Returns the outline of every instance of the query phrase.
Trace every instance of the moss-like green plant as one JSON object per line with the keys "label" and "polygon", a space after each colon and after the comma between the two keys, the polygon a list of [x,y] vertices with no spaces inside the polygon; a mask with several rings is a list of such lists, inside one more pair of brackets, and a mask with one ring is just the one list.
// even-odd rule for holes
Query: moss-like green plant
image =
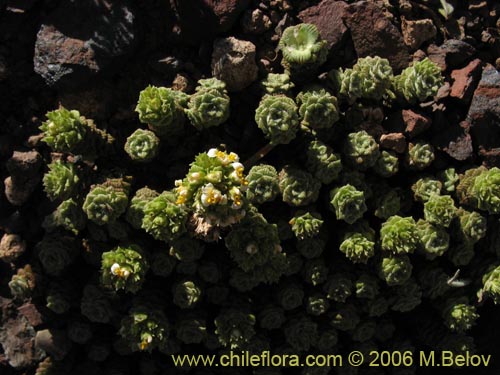
{"label": "moss-like green plant", "polygon": [[353,282],[348,274],[338,273],[332,276],[329,276],[325,283],[323,284],[322,288],[327,298],[336,302],[345,303],[348,297],[352,295],[354,287]]}
{"label": "moss-like green plant", "polygon": [[481,290],[478,293],[479,299],[481,300],[484,298],[492,298],[496,305],[500,304],[500,266],[491,269],[483,275],[482,280],[483,285]]}
{"label": "moss-like green plant", "polygon": [[322,40],[316,25],[303,23],[293,26],[289,26],[284,30],[278,45],[283,55],[282,65],[288,70],[295,74],[298,71],[317,67],[323,64],[326,60],[328,50],[326,46],[326,41]]}
{"label": "moss-like green plant", "polygon": [[429,59],[425,58],[424,60],[415,63],[411,66],[407,68],[399,75],[393,78],[393,84],[395,92],[398,96],[403,97],[409,102],[412,103],[421,102],[432,96],[436,95],[439,89],[443,85],[444,80],[441,74],[440,68]]}
{"label": "moss-like green plant", "polygon": [[251,271],[257,267],[261,267],[268,263],[275,254],[281,252],[280,240],[278,235],[277,226],[274,224],[269,224],[262,215],[251,212],[243,221],[232,229],[225,239],[225,244],[229,251],[231,257],[243,271],[247,272]]}
{"label": "moss-like green plant", "polygon": [[259,164],[251,168],[247,176],[248,188],[246,191],[246,196],[249,201],[255,204],[260,204],[274,200],[279,193],[278,174],[276,170],[273,166],[265,164]]}
{"label": "moss-like green plant", "polygon": [[417,232],[419,236],[420,240],[420,245],[419,247],[427,259],[432,260],[444,254],[448,250],[449,246],[450,237],[445,229],[439,226],[433,224],[427,221],[420,219],[417,223]]}
{"label": "moss-like green plant", "polygon": [[375,206],[374,215],[379,218],[386,219],[397,214],[401,208],[401,195],[399,189],[382,189],[379,194],[375,194],[374,203]]}
{"label": "moss-like green plant", "polygon": [[64,200],[69,198],[76,194],[80,180],[75,167],[74,164],[62,162],[63,161],[56,161],[48,165],[49,171],[44,175],[43,180],[44,189],[50,200]]}
{"label": "moss-like green plant", "polygon": [[220,343],[224,346],[233,349],[240,348],[251,340],[255,334],[255,325],[256,319],[254,315],[243,310],[232,309],[228,309],[221,312],[215,319],[216,333]]}
{"label": "moss-like green plant", "polygon": [[261,82],[262,87],[263,87],[266,94],[273,95],[280,95],[278,94],[288,95],[294,87],[294,83],[290,81],[290,76],[284,72],[283,74],[269,73],[267,77]]}
{"label": "moss-like green plant", "polygon": [[328,300],[327,299],[327,298],[320,294],[317,294],[310,296],[307,298],[305,303],[306,307],[306,312],[310,315],[315,316],[319,316],[327,312],[328,309],[330,305]]}
{"label": "moss-like green plant", "polygon": [[80,231],[84,229],[87,221],[86,216],[79,204],[73,199],[67,199],[58,206],[55,211],[46,217],[41,225],[48,231],[54,231],[58,226],[77,235]]}
{"label": "moss-like green plant", "polygon": [[188,317],[182,319],[176,323],[176,336],[182,343],[187,344],[200,344],[206,337],[206,324],[204,319],[196,317],[192,318]]}
{"label": "moss-like green plant", "polygon": [[428,266],[420,271],[418,275],[418,280],[422,289],[424,297],[432,299],[435,299],[440,297],[447,293],[452,287],[448,283],[449,277],[442,268],[433,266]]}
{"label": "moss-like green plant", "polygon": [[375,334],[376,330],[376,324],[374,321],[368,320],[369,321],[364,321],[357,325],[353,332],[352,331],[352,336],[351,336],[354,341],[363,342],[370,340]]}
{"label": "moss-like green plant", "polygon": [[127,342],[132,351],[146,351],[150,352],[156,348],[163,350],[166,348],[170,330],[170,326],[164,313],[161,309],[148,307],[143,305],[136,305],[131,308],[127,315],[122,319],[119,331],[120,336]]}
{"label": "moss-like green plant", "polygon": [[277,300],[282,307],[286,310],[292,310],[303,304],[302,303],[304,298],[304,290],[299,284],[293,283],[284,283],[279,285],[277,293]]}
{"label": "moss-like green plant", "polygon": [[61,274],[75,259],[78,254],[78,247],[75,238],[58,234],[54,232],[53,233],[45,235],[43,239],[36,245],[38,252],[38,257],[46,273],[50,275],[57,276]]}
{"label": "moss-like green plant", "polygon": [[341,95],[346,98],[352,103],[358,99],[381,100],[387,96],[393,95],[390,92],[393,75],[393,71],[387,59],[376,56],[374,57],[366,57],[358,59],[357,63],[352,68],[338,71],[332,71],[330,74]]}
{"label": "moss-like green plant", "polygon": [[400,255],[396,256],[382,256],[379,266],[379,275],[381,279],[386,281],[389,286],[402,285],[410,278],[413,268],[409,258],[405,255]]}
{"label": "moss-like green plant", "polygon": [[291,226],[292,230],[297,238],[301,240],[308,238],[313,237],[319,234],[320,229],[324,222],[320,214],[315,212],[310,212],[298,211],[295,215],[289,222]]}
{"label": "moss-like green plant", "polygon": [[297,111],[298,109],[294,101],[290,98],[284,95],[265,95],[261,100],[255,114],[255,120],[257,124],[271,144],[288,144],[295,138],[299,127],[299,119]]}
{"label": "moss-like green plant", "polygon": [[473,211],[468,211],[460,208],[457,212],[458,213],[460,230],[463,236],[470,242],[474,243],[485,237],[487,230],[487,222],[486,218],[477,212]]}
{"label": "moss-like green plant", "polygon": [[474,243],[463,238],[461,242],[450,245],[450,248],[447,253],[449,260],[456,266],[464,266],[469,264],[473,258],[475,254],[474,249]]}
{"label": "moss-like green plant", "polygon": [[447,194],[442,196],[434,194],[429,197],[428,201],[424,205],[424,217],[428,222],[448,228],[452,221],[457,215],[457,208],[455,207],[453,198]]}
{"label": "moss-like green plant", "polygon": [[470,305],[467,297],[461,297],[459,298],[451,299],[447,301],[442,313],[445,324],[451,331],[461,333],[470,330],[479,316],[476,311],[476,306]]}
{"label": "moss-like green plant", "polygon": [[330,204],[334,211],[338,220],[343,220],[349,224],[352,224],[361,218],[367,209],[363,192],[358,190],[353,185],[345,185],[339,188],[336,188],[330,191]]}
{"label": "moss-like green plant", "polygon": [[306,154],[307,157],[306,164],[307,169],[319,180],[324,184],[328,184],[337,179],[342,169],[342,166],[340,154],[334,153],[332,148],[319,140],[314,140],[308,143]]}
{"label": "moss-like green plant", "polygon": [[326,241],[319,237],[306,238],[302,240],[298,240],[296,244],[297,251],[306,259],[313,259],[318,257],[322,254],[325,249],[326,245]]}
{"label": "moss-like green plant", "polygon": [[380,155],[379,146],[373,137],[369,135],[366,131],[362,130],[362,131],[351,133],[347,136],[346,142],[344,147],[344,151],[348,161],[355,169],[364,170],[375,165]]}
{"label": "moss-like green plant", "polygon": [[382,250],[389,252],[395,255],[402,254],[413,253],[417,248],[419,241],[416,224],[413,218],[409,217],[403,217],[396,215],[391,217],[385,222],[382,225],[380,230],[381,246]]}
{"label": "moss-like green plant", "polygon": [[356,297],[359,298],[374,300],[378,296],[379,292],[379,282],[377,278],[367,273],[363,273],[355,282],[355,287]]}
{"label": "moss-like green plant", "polygon": [[448,168],[438,173],[439,180],[442,182],[443,186],[442,188],[445,193],[451,193],[455,191],[456,186],[459,181],[459,176],[456,172],[455,168]]}
{"label": "moss-like green plant", "polygon": [[317,286],[324,283],[327,279],[329,270],[325,263],[324,259],[320,258],[316,258],[314,259],[310,259],[305,262],[302,272],[303,279],[308,283],[314,285],[312,286]]}
{"label": "moss-like green plant", "polygon": [[176,240],[172,241],[171,246],[169,252],[170,255],[180,261],[185,262],[193,262],[199,260],[203,255],[205,248],[204,244],[198,240],[186,236],[182,236]]}
{"label": "moss-like green plant", "polygon": [[409,144],[408,151],[406,157],[406,162],[410,169],[422,170],[430,166],[435,158],[434,149],[431,144],[424,142],[420,141],[418,142]]}
{"label": "moss-like green plant", "polygon": [[337,344],[339,340],[338,333],[336,329],[332,328],[327,328],[325,329],[320,329],[318,340],[315,344],[315,347],[322,352],[327,352],[332,350]]}
{"label": "moss-like green plant", "polygon": [[42,123],[40,128],[44,133],[43,141],[49,145],[55,152],[74,152],[81,144],[85,139],[88,129],[85,123],[86,119],[76,110],[68,110],[63,107],[47,113],[47,121]]}
{"label": "moss-like green plant", "polygon": [[421,303],[422,292],[417,282],[412,278],[404,283],[393,288],[393,295],[390,302],[392,303],[391,309],[394,311],[403,312],[407,312],[412,310]]}
{"label": "moss-like green plant", "polygon": [[150,200],[144,205],[143,212],[142,228],[156,239],[164,241],[171,241],[177,238],[186,231],[187,211],[183,206],[177,204],[178,199],[175,193],[170,191],[165,191],[156,197]]}
{"label": "moss-like green plant", "polygon": [[102,284],[115,290],[125,290],[126,292],[135,293],[140,290],[142,285],[145,280],[145,276],[149,268],[149,263],[146,258],[143,250],[137,245],[131,245],[124,247],[118,246],[114,250],[102,253],[101,272],[101,278]]}
{"label": "moss-like green plant", "polygon": [[370,258],[374,257],[375,251],[375,238],[374,233],[366,232],[347,232],[339,248],[351,262],[356,263],[362,263],[366,264]]}
{"label": "moss-like green plant", "polygon": [[145,187],[136,191],[135,195],[134,195],[130,201],[130,204],[127,210],[125,217],[127,221],[130,225],[136,229],[141,229],[144,216],[144,209],[147,203],[158,196],[159,193],[147,187]]}
{"label": "moss-like green plant", "polygon": [[148,130],[138,129],[127,138],[124,148],[126,152],[133,161],[142,162],[149,162],[157,156],[159,148],[160,141],[154,132]]}
{"label": "moss-like green plant", "polygon": [[464,173],[459,176],[459,182],[456,188],[456,195],[458,199],[460,204],[477,208],[478,204],[476,197],[472,193],[472,188],[477,177],[488,169],[480,165],[480,167],[467,169]]}
{"label": "moss-like green plant", "polygon": [[312,131],[320,129],[324,129],[331,128],[335,122],[339,121],[339,109],[336,97],[332,95],[323,89],[309,89],[298,94],[296,101],[299,107],[299,113],[301,121],[301,125],[302,129]]}
{"label": "moss-like green plant", "polygon": [[15,299],[22,300],[27,299],[31,297],[36,286],[36,276],[29,264],[17,270],[16,274],[14,274],[8,284],[11,294]]}
{"label": "moss-like green plant", "polygon": [[201,290],[197,284],[192,281],[186,281],[175,284],[173,288],[173,303],[182,309],[189,309],[194,307],[200,299],[201,295]]}
{"label": "moss-like green plant", "polygon": [[330,325],[339,330],[344,331],[349,331],[355,328],[359,324],[360,320],[359,312],[353,304],[345,304],[339,305],[337,309],[329,313],[330,321]]}
{"label": "moss-like green plant", "polygon": [[141,91],[135,111],[139,114],[139,119],[142,123],[147,124],[152,131],[159,136],[166,139],[179,136],[183,130],[183,125],[185,120],[184,116],[183,109],[187,100],[187,94],[164,87],[157,87],[150,85]]}
{"label": "moss-like green plant", "polygon": [[84,316],[92,322],[99,323],[108,323],[114,314],[114,311],[110,299],[106,296],[105,292],[96,286],[91,284],[89,284],[84,287],[80,306],[83,317]]}
{"label": "moss-like green plant", "polygon": [[91,186],[90,190],[86,197],[82,207],[88,218],[90,220],[96,224],[101,225],[107,224],[113,222],[126,211],[128,204],[128,197],[130,186],[128,182],[122,179],[107,179],[104,183]]}
{"label": "moss-like green plant", "polygon": [[417,180],[411,187],[413,194],[415,200],[425,203],[429,200],[430,196],[434,194],[439,195],[441,191],[442,187],[442,183],[438,180],[431,177],[424,177]]}
{"label": "moss-like green plant", "polygon": [[478,209],[486,211],[491,214],[500,214],[500,168],[495,167],[481,172],[474,180],[470,189],[470,193]]}
{"label": "moss-like green plant", "polygon": [[378,158],[373,167],[373,169],[379,176],[387,178],[393,176],[398,173],[399,169],[399,160],[395,153],[390,151],[383,150]]}
{"label": "moss-like green plant", "polygon": [[205,129],[211,127],[218,126],[226,122],[230,114],[230,99],[225,88],[225,83],[217,78],[203,79],[198,81],[198,85],[195,92],[190,98],[186,112],[187,115],[192,124],[199,130]]}
{"label": "moss-like green plant", "polygon": [[306,316],[300,316],[302,317],[290,319],[284,329],[286,342],[295,350],[300,351],[307,351],[314,345],[318,338],[318,327],[317,323],[316,323]]}
{"label": "moss-like green plant", "polygon": [[304,206],[314,202],[317,200],[321,186],[321,183],[317,180],[309,173],[300,169],[289,166],[285,166],[279,173],[279,188],[282,194],[283,201],[292,206]]}
{"label": "moss-like green plant", "polygon": [[257,316],[257,321],[259,322],[259,326],[264,329],[269,330],[278,329],[285,323],[286,319],[284,309],[280,307],[271,305],[265,307],[261,310]]}

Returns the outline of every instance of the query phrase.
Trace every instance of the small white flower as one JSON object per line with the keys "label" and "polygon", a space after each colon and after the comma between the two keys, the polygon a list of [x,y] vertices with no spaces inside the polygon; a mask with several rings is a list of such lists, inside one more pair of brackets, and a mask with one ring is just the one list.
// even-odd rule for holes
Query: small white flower
{"label": "small white flower", "polygon": [[111,271],[112,274],[116,276],[117,275],[121,273],[121,268],[119,264],[118,263],[114,263],[111,267],[110,271]]}
{"label": "small white flower", "polygon": [[245,250],[248,254],[252,255],[258,252],[259,249],[258,248],[255,244],[252,243],[248,245],[247,246]]}
{"label": "small white flower", "polygon": [[178,179],[177,181],[176,179],[174,183],[175,185],[177,187],[182,185],[182,180]]}
{"label": "small white flower", "polygon": [[207,153],[208,156],[212,158],[217,156],[218,150],[215,148],[211,148]]}
{"label": "small white flower", "polygon": [[235,162],[231,163],[231,166],[236,170],[240,169],[241,167],[241,170],[244,170],[244,168],[243,164],[242,164],[238,162]]}
{"label": "small white flower", "polygon": [[189,182],[193,183],[197,183],[199,182],[201,178],[201,174],[198,172],[194,172],[190,174],[188,178]]}

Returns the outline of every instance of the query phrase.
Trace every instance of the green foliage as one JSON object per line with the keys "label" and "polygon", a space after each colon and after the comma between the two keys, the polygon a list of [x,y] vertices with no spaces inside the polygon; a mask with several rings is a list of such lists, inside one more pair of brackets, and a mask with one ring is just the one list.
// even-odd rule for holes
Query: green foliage
{"label": "green foliage", "polygon": [[41,225],[49,232],[55,230],[58,226],[76,235],[85,228],[87,220],[86,216],[81,207],[74,199],[67,199],[58,206],[55,211],[46,217]]}
{"label": "green foliage", "polygon": [[281,74],[273,73],[269,73],[267,77],[261,83],[262,87],[263,87],[266,94],[273,95],[280,95],[278,94],[288,95],[295,85],[290,80],[289,75],[285,73]]}
{"label": "green foliage", "polygon": [[158,137],[152,131],[140,129],[136,129],[127,139],[124,148],[126,152],[133,161],[142,162],[149,162],[155,158],[158,154],[160,141]]}
{"label": "green foliage", "polygon": [[410,169],[422,170],[430,166],[435,158],[434,149],[431,144],[424,142],[420,141],[415,143],[410,143],[408,147],[408,151],[406,157],[406,161]]}
{"label": "green foliage", "polygon": [[431,177],[424,177],[417,180],[411,187],[413,192],[414,198],[416,200],[424,203],[428,201],[430,197],[434,194],[439,195],[441,191],[442,187],[442,183],[438,180]]}
{"label": "green foliage", "polygon": [[299,93],[296,99],[296,101],[299,107],[299,113],[301,121],[301,127],[306,130],[312,131],[320,129],[324,129],[331,128],[335,122],[339,121],[339,109],[336,97],[332,95],[323,89],[317,89],[313,88]]}
{"label": "green foliage", "polygon": [[395,255],[402,254],[412,253],[416,250],[419,240],[415,220],[411,217],[403,217],[396,215],[386,220],[382,225],[380,231],[381,246],[382,250],[389,252]]}
{"label": "green foliage", "polygon": [[337,220],[344,220],[347,224],[352,224],[361,218],[367,209],[363,192],[358,190],[353,185],[345,185],[341,187],[331,190],[330,195],[330,204],[333,208],[337,218]]}
{"label": "green foliage", "polygon": [[326,61],[328,50],[325,41],[321,39],[318,29],[315,25],[302,23],[294,26],[289,26],[284,30],[278,45],[279,51],[280,49],[283,55],[282,65],[293,72],[299,70],[305,66],[312,65],[319,66]]}
{"label": "green foliage", "polygon": [[220,343],[225,347],[229,347],[231,349],[239,349],[251,340],[255,334],[255,325],[256,319],[254,315],[243,310],[227,309],[221,312],[215,319],[216,333]]}
{"label": "green foliage", "polygon": [[260,204],[274,200],[279,193],[278,178],[278,174],[276,170],[273,166],[265,164],[259,164],[251,168],[247,176],[248,188],[246,191],[246,196],[249,201],[255,204]]}
{"label": "green foliage", "polygon": [[397,189],[382,189],[377,195],[376,193],[374,201],[375,205],[374,215],[379,218],[386,219],[396,214],[400,211],[401,207],[401,202],[400,191]]}
{"label": "green foliage", "polygon": [[495,167],[482,172],[475,178],[470,190],[470,194],[478,209],[486,211],[491,214],[500,214],[500,168]]}
{"label": "green foliage", "polygon": [[65,200],[74,196],[77,192],[80,180],[75,167],[74,164],[62,162],[63,161],[56,161],[48,165],[49,171],[44,175],[43,180],[44,189],[50,200]]}
{"label": "green foliage", "polygon": [[139,119],[142,123],[147,124],[154,133],[163,138],[177,137],[182,133],[184,120],[183,108],[186,100],[185,94],[163,87],[157,87],[150,85],[141,91],[135,111],[139,114]]}
{"label": "green foliage", "polygon": [[130,184],[122,179],[107,179],[104,183],[92,186],[86,197],[82,207],[88,218],[90,220],[96,224],[102,225],[114,222],[120,216],[126,211],[128,204],[128,199]]}
{"label": "green foliage", "polygon": [[75,152],[84,140],[88,130],[85,123],[86,119],[76,110],[68,110],[61,106],[58,110],[51,111],[46,114],[47,120],[40,127],[44,135],[42,140],[56,152]]}
{"label": "green foliage", "polygon": [[435,225],[433,223],[420,219],[417,223],[417,232],[420,239],[420,244],[419,248],[428,260],[432,260],[444,254],[448,250],[450,238],[447,232],[443,227]]}
{"label": "green foliage", "polygon": [[300,352],[307,351],[314,345],[318,338],[318,328],[317,323],[313,322],[312,320],[305,316],[300,316],[302,317],[290,319],[284,329],[286,342],[295,350]]}
{"label": "green foliage", "polygon": [[165,191],[156,197],[150,200],[144,205],[143,212],[142,228],[156,239],[164,241],[171,241],[177,238],[186,231],[185,225],[187,220],[187,212],[185,208],[177,204],[177,199],[176,194],[170,191]]}
{"label": "green foliage", "polygon": [[102,253],[101,272],[101,280],[103,285],[111,288],[116,291],[121,290],[132,293],[139,291],[142,285],[145,280],[145,276],[149,268],[149,264],[142,249],[137,245],[130,245],[125,247],[118,246],[114,250]]}
{"label": "green foliage", "polygon": [[350,261],[354,263],[361,263],[366,264],[370,258],[374,256],[375,252],[375,238],[374,233],[366,232],[347,232],[339,248],[341,252],[343,252]]}
{"label": "green foliage", "polygon": [[182,309],[190,309],[194,307],[200,299],[201,294],[201,290],[198,285],[191,281],[185,281],[175,285],[173,288],[173,303]]}
{"label": "green foliage", "polygon": [[225,83],[215,78],[200,79],[196,88],[196,92],[190,97],[186,113],[190,121],[198,130],[202,130],[211,127],[219,126],[228,120],[230,113],[230,99],[225,88]]}
{"label": "green foliage", "polygon": [[357,63],[352,68],[338,71],[334,71],[330,73],[333,77],[340,94],[348,99],[351,103],[358,99],[381,100],[388,96],[391,96],[391,81],[393,77],[393,71],[387,59],[376,56],[374,57],[366,57],[358,59]]}
{"label": "green foliage", "polygon": [[385,151],[385,150],[380,153],[380,155],[374,165],[373,168],[376,173],[382,177],[388,178],[398,173],[399,169],[399,160],[395,153],[390,151]]}
{"label": "green foliage", "polygon": [[339,154],[334,153],[332,148],[319,140],[314,140],[310,142],[309,141],[306,153],[307,157],[306,164],[307,169],[323,184],[328,184],[337,179],[342,169],[341,158]]}
{"label": "green foliage", "polygon": [[167,342],[169,336],[170,326],[165,315],[161,309],[148,307],[141,305],[137,305],[132,307],[126,316],[122,319],[119,331],[120,336],[125,339],[132,351],[146,351],[150,352],[156,348],[162,350],[166,350]]}
{"label": "green foliage", "polygon": [[454,192],[457,184],[459,181],[459,176],[456,172],[455,168],[448,168],[438,173],[438,177],[442,183],[443,184],[443,188],[442,188],[444,192],[449,193]]}
{"label": "green foliage", "polygon": [[36,275],[32,270],[29,264],[22,268],[18,269],[16,273],[12,277],[8,284],[11,294],[14,298],[19,300],[23,300],[27,299],[31,297],[36,286]]}
{"label": "green foliage", "polygon": [[474,243],[478,241],[486,236],[487,228],[487,221],[485,217],[478,213],[474,211],[471,212],[463,209],[458,210],[459,223],[460,231],[467,241]]}
{"label": "green foliage", "polygon": [[284,202],[292,206],[304,206],[312,203],[317,200],[321,186],[321,183],[317,180],[309,173],[303,170],[289,166],[285,166],[279,173],[279,188]]}
{"label": "green foliage", "polygon": [[495,304],[500,304],[500,266],[492,269],[484,274],[482,278],[483,288],[477,293],[481,301],[484,298],[491,298]]}
{"label": "green foliage", "polygon": [[379,267],[379,274],[380,278],[386,281],[389,286],[393,286],[400,285],[404,284],[410,277],[413,269],[412,265],[407,255],[398,255],[396,256],[383,256],[380,262]]}
{"label": "green foliage", "polygon": [[380,156],[379,147],[377,143],[373,137],[369,135],[366,131],[363,130],[355,133],[350,133],[347,137],[344,150],[348,162],[355,168],[360,170],[364,170],[373,166],[374,166]]}
{"label": "green foliage", "polygon": [[467,297],[460,297],[462,298],[448,300],[444,309],[442,313],[445,324],[451,331],[455,332],[462,333],[471,329],[474,324],[479,316],[476,311],[476,307],[469,304]]}
{"label": "green foliage", "polygon": [[345,303],[348,297],[350,297],[352,293],[354,288],[353,283],[350,277],[345,274],[338,273],[328,278],[322,288],[325,293],[327,298],[336,302]]}
{"label": "green foliage", "polygon": [[54,232],[50,234],[45,235],[43,239],[36,245],[38,252],[38,257],[46,273],[50,275],[57,276],[61,274],[75,259],[78,254],[78,246],[75,238],[68,236],[58,234]]}
{"label": "green foliage", "polygon": [[318,235],[322,225],[324,221],[319,213],[314,212],[310,212],[298,211],[289,223],[296,237],[301,240],[312,237]]}
{"label": "green foliage", "polygon": [[290,98],[284,95],[265,95],[261,100],[255,114],[255,121],[271,144],[289,144],[296,136],[299,126],[298,108],[294,101]]}
{"label": "green foliage", "polygon": [[134,195],[130,201],[130,204],[127,210],[125,217],[127,221],[130,225],[136,229],[141,229],[144,216],[144,209],[147,203],[158,196],[159,194],[155,191],[147,187],[145,187],[136,191],[135,195]]}
{"label": "green foliage", "polygon": [[457,212],[457,208],[455,207],[453,197],[446,195],[441,196],[434,194],[429,197],[428,201],[424,205],[424,212],[425,220],[433,224],[439,225],[448,228],[453,220],[456,216]]}
{"label": "green foliage", "polygon": [[394,77],[393,84],[396,95],[400,96],[410,103],[422,102],[438,93],[439,88],[443,85],[444,81],[439,67],[427,58],[426,58],[421,61],[416,62],[411,66],[407,68],[399,75]]}

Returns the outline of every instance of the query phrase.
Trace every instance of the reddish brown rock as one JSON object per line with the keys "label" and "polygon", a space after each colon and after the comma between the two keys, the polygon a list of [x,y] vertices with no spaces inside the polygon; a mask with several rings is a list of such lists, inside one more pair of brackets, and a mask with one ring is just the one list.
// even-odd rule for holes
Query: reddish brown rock
{"label": "reddish brown rock", "polygon": [[439,66],[443,72],[449,68],[456,68],[461,66],[474,55],[476,51],[474,47],[463,41],[452,39],[445,41],[440,47],[432,44],[428,47],[427,52],[429,59]]}
{"label": "reddish brown rock", "polygon": [[475,144],[482,147],[487,150],[500,147],[500,74],[493,66],[488,64],[483,70],[481,79],[474,93],[467,117],[467,121],[470,123],[471,133]]}
{"label": "reddish brown rock", "polygon": [[31,326],[36,327],[41,326],[44,322],[43,315],[35,305],[31,303],[26,303],[19,307],[18,306],[18,310],[21,315],[22,315],[27,319]]}
{"label": "reddish brown rock", "polygon": [[431,126],[432,120],[428,117],[420,113],[416,112],[412,110],[402,110],[402,118],[405,125],[405,131],[408,135],[410,139],[411,139],[419,135],[426,130]]}
{"label": "reddish brown rock", "polygon": [[421,46],[425,42],[435,37],[437,32],[436,27],[431,19],[409,20],[403,17],[401,26],[402,28],[402,33],[404,42],[411,50],[415,50]]}
{"label": "reddish brown rock", "polygon": [[38,174],[39,171],[42,165],[42,158],[40,154],[36,151],[30,151],[26,152],[14,151],[12,157],[7,161],[6,165],[8,170],[11,175],[15,177],[26,178]]}
{"label": "reddish brown rock", "polygon": [[495,167],[500,168],[500,148],[497,148],[488,150],[480,149],[479,154],[482,156],[484,160],[484,164],[489,168]]}
{"label": "reddish brown rock", "polygon": [[468,101],[471,97],[477,82],[481,74],[482,63],[480,59],[476,59],[471,61],[467,66],[461,69],[456,69],[451,72],[451,77],[453,81],[451,88],[450,96],[457,99]]}
{"label": "reddish brown rock", "polygon": [[26,244],[24,240],[17,234],[13,234],[5,233],[0,241],[0,260],[4,261],[4,262],[8,263],[12,262],[19,257],[25,252],[26,248]]}
{"label": "reddish brown rock", "polygon": [[327,41],[330,51],[336,50],[345,40],[348,30],[342,19],[345,14],[345,10],[348,5],[344,1],[328,0],[323,0],[318,4],[303,10],[299,13],[298,17],[302,22],[316,25],[323,39]]}
{"label": "reddish brown rock", "polygon": [[389,133],[387,134],[383,134],[380,138],[380,144],[382,148],[389,149],[401,154],[406,150],[407,145],[405,136],[401,133]]}
{"label": "reddish brown rock", "polygon": [[381,8],[370,2],[364,1],[351,4],[346,8],[346,15],[342,18],[350,30],[354,44],[355,49],[359,57],[374,56],[380,56],[389,60],[393,69],[397,73],[408,66],[410,60],[410,56],[401,34],[398,30],[384,14]]}

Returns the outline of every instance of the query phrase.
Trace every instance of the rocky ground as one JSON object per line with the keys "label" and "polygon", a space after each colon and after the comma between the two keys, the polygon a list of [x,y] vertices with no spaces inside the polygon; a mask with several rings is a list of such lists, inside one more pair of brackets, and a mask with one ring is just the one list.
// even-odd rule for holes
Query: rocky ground
{"label": "rocky ground", "polygon": [[[31,249],[44,233],[40,224],[49,207],[40,183],[44,172],[42,160],[48,156],[33,150],[40,143],[39,128],[46,112],[60,105],[77,110],[123,141],[138,124],[135,108],[139,92],[147,85],[172,86],[191,93],[198,78],[215,76],[225,81],[231,94],[232,114],[228,124],[219,130],[241,155],[249,156],[266,142],[254,123],[253,114],[260,97],[258,82],[269,73],[282,71],[276,49],[281,33],[287,26],[300,22],[314,23],[328,43],[329,57],[322,71],[352,65],[358,57],[378,55],[387,58],[397,74],[413,60],[420,60],[427,56],[441,68],[446,80],[436,99],[413,109],[398,110],[387,113],[382,123],[371,128],[386,148],[402,153],[410,140],[432,127],[432,144],[441,152],[436,162],[441,165],[480,164],[500,166],[500,2],[493,0],[448,1],[455,9],[444,17],[438,10],[442,5],[439,0],[377,0],[365,1],[309,0],[153,0],[141,1],[81,0],[0,0],[0,196],[0,220],[1,248],[23,255],[13,264],[7,261],[0,266],[0,298],[0,374],[30,374],[47,351],[56,359],[65,356],[71,347],[44,306],[28,302],[20,306],[10,299],[7,285],[16,269],[32,257]],[[499,356],[497,310],[484,310],[474,333],[480,347]],[[170,165],[156,176],[142,176],[154,185],[156,179],[178,175],[179,165]]]}

